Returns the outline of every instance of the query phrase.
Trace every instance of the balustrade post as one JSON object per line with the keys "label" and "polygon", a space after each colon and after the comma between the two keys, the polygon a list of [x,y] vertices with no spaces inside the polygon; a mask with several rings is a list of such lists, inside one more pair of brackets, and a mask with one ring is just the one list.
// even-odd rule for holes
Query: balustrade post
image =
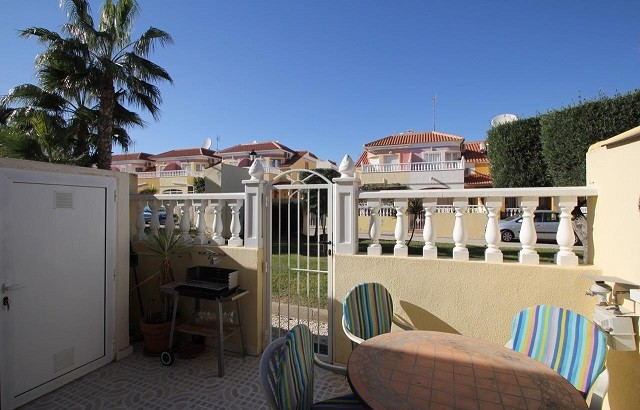
{"label": "balustrade post", "polygon": [[497,215],[502,206],[502,198],[494,197],[489,197],[485,199],[485,207],[487,211],[487,224],[485,234],[485,239],[487,243],[487,248],[485,251],[485,262],[502,263],[503,261],[503,255],[498,246],[501,238],[499,228],[498,218]]}
{"label": "balustrade post", "polygon": [[165,225],[165,230],[170,231],[174,231],[175,227],[175,223],[173,214],[177,203],[176,201],[168,201],[166,207],[166,214]]}
{"label": "balustrade post", "polygon": [[334,249],[336,253],[345,254],[357,254],[358,250],[358,237],[357,216],[358,194],[358,181],[355,175],[356,169],[352,159],[349,155],[345,155],[339,167],[340,177],[332,179],[334,183],[333,190],[333,205],[334,209],[333,232],[336,243]]}
{"label": "balustrade post", "polygon": [[407,224],[405,221],[407,217],[406,212],[408,205],[408,199],[394,199],[394,207],[396,210],[396,224],[394,234],[396,240],[396,244],[394,247],[394,256],[408,256],[408,248],[405,243],[406,235],[406,228]]}
{"label": "balustrade post", "polygon": [[367,207],[370,208],[370,217],[369,232],[371,243],[367,249],[367,254],[370,256],[378,256],[382,254],[382,248],[379,242],[380,233],[381,227],[379,212],[381,208],[381,202],[380,198],[375,200],[367,200]]}
{"label": "balustrade post", "polygon": [[573,251],[573,246],[575,242],[575,235],[571,221],[571,212],[576,205],[577,201],[577,197],[565,196],[557,198],[557,205],[560,211],[560,219],[556,237],[556,240],[559,246],[559,251],[554,257],[556,265],[578,266],[578,258]]}
{"label": "balustrade post", "polygon": [[152,235],[157,235],[159,230],[160,225],[159,218],[159,208],[157,202],[153,201],[152,201],[149,207],[151,211],[150,226],[150,231]]}
{"label": "balustrade post", "polygon": [[423,206],[425,213],[425,217],[423,229],[423,240],[424,238],[423,255],[424,258],[433,259],[437,259],[437,248],[435,244],[436,236],[436,231],[435,222],[433,216],[437,206],[436,200],[426,199],[423,202]]}
{"label": "balustrade post", "polygon": [[244,237],[245,247],[255,249],[263,248],[263,216],[266,209],[264,206],[264,189],[265,181],[263,180],[264,170],[260,161],[255,160],[249,170],[250,180],[241,181],[245,186],[244,228]]}
{"label": "balustrade post", "polygon": [[453,249],[453,260],[468,261],[469,259],[469,253],[466,247],[467,236],[468,236],[464,222],[464,214],[468,204],[468,198],[454,198],[453,205],[455,213],[455,219],[453,233],[453,238],[455,245]]}
{"label": "balustrade post", "polygon": [[196,236],[193,240],[193,244],[199,245],[203,245],[208,244],[208,240],[205,235],[206,224],[205,217],[205,212],[207,204],[206,204],[205,200],[201,200],[200,204],[197,208],[196,227]]}
{"label": "balustrade post", "polygon": [[522,264],[539,264],[539,256],[535,250],[534,247],[537,241],[537,234],[535,228],[534,217],[534,213],[538,205],[538,197],[523,197],[521,200],[522,218],[522,222],[519,236],[522,247],[521,251],[519,253],[519,262]]}
{"label": "balustrade post", "polygon": [[189,231],[191,226],[189,214],[190,208],[192,201],[190,200],[185,200],[181,208],[181,216],[179,228],[180,228],[180,235],[184,243],[188,244],[192,243],[192,239],[189,234]]}
{"label": "balustrade post", "polygon": [[239,235],[241,230],[241,226],[239,218],[239,212],[242,205],[242,200],[235,200],[237,201],[232,201],[229,205],[232,214],[231,219],[230,232],[231,230],[231,236],[228,242],[228,246],[237,247],[243,246],[243,241]]}
{"label": "balustrade post", "polygon": [[147,239],[147,235],[144,232],[145,225],[144,216],[144,205],[143,201],[136,201],[136,217],[135,221],[136,233],[133,238],[136,241],[143,241]]}
{"label": "balustrade post", "polygon": [[211,244],[218,246],[225,245],[226,242],[224,237],[222,235],[223,228],[222,217],[221,213],[224,206],[224,201],[220,200],[215,200],[211,202],[213,212],[212,235]]}

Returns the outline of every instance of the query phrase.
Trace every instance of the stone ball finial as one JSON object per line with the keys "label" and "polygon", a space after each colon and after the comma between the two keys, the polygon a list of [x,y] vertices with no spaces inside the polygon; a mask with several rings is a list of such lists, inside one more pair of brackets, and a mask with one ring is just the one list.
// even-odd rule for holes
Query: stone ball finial
{"label": "stone ball finial", "polygon": [[356,168],[354,163],[351,157],[347,154],[348,155],[345,155],[340,164],[338,169],[339,173],[340,171],[341,177],[354,177],[355,175]]}
{"label": "stone ball finial", "polygon": [[265,172],[260,160],[256,159],[252,164],[248,172],[251,177],[251,180],[262,180]]}

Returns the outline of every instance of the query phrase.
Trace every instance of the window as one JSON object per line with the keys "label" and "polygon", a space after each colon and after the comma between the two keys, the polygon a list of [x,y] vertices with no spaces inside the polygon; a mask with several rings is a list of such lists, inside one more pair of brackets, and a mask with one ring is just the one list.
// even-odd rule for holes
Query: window
{"label": "window", "polygon": [[454,161],[459,160],[459,153],[457,152],[445,152],[445,161]]}
{"label": "window", "polygon": [[178,189],[167,189],[169,190],[165,190],[161,193],[166,194],[181,194],[183,193],[182,190]]}
{"label": "window", "polygon": [[423,160],[426,162],[439,162],[441,161],[441,157],[439,152],[426,152],[428,153],[423,153]]}
{"label": "window", "polygon": [[141,167],[136,167],[135,170],[135,172],[143,172],[143,168]]}
{"label": "window", "polygon": [[188,186],[187,189],[188,193],[195,193],[195,191],[194,186]]}
{"label": "window", "polygon": [[204,171],[205,169],[205,165],[201,164],[197,164],[199,165],[196,165],[196,170],[199,171]]}
{"label": "window", "polygon": [[271,166],[275,167],[279,167],[282,163],[282,160],[280,159],[272,159],[271,162]]}
{"label": "window", "polygon": [[187,163],[185,164],[181,164],[181,169],[184,170],[189,170],[190,166],[191,165]]}

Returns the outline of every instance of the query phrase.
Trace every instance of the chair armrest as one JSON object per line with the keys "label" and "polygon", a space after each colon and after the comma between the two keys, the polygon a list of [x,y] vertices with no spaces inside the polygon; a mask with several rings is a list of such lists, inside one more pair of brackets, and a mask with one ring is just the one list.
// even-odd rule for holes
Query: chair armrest
{"label": "chair armrest", "polygon": [[392,320],[392,322],[402,329],[405,330],[416,330],[416,328],[411,325],[405,318],[401,317],[396,314],[394,314]]}
{"label": "chair armrest", "polygon": [[317,366],[321,368],[332,372],[338,374],[346,376],[347,374],[347,368],[343,366],[331,364],[327,363],[323,361],[315,354],[314,355],[314,362]]}
{"label": "chair armrest", "polygon": [[358,337],[350,332],[346,327],[346,323],[343,315],[342,324],[343,330],[346,336],[353,342],[359,345],[360,344],[365,341],[364,340],[364,339]]}
{"label": "chair armrest", "polygon": [[604,397],[608,390],[609,384],[609,374],[606,368],[596,379],[593,384],[590,390],[591,395],[591,399],[589,405],[589,410],[601,410],[603,405]]}

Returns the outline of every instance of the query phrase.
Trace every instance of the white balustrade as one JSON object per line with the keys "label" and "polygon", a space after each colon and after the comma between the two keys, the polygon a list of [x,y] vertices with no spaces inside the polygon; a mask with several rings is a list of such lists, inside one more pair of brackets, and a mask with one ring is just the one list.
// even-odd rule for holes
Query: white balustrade
{"label": "white balustrade", "polygon": [[396,224],[394,234],[396,241],[394,248],[394,256],[408,256],[408,248],[405,243],[406,233],[407,233],[406,226],[407,226],[406,219],[406,212],[408,205],[408,199],[401,199],[399,200],[394,200],[394,207],[396,210]]}
{"label": "white balustrade", "polygon": [[469,261],[469,253],[466,244],[468,234],[467,234],[464,222],[464,213],[468,204],[468,200],[465,198],[454,198],[453,206],[455,210],[455,217],[453,233],[453,238],[455,245],[453,249],[453,260]]}
{"label": "white balustrade", "polygon": [[503,263],[503,255],[498,246],[500,239],[500,233],[498,219],[498,214],[502,204],[502,198],[490,197],[485,200],[485,207],[487,211],[487,224],[485,234],[485,239],[487,243],[487,248],[485,251],[485,261],[495,263]]}
{"label": "white balustrade", "polygon": [[228,242],[229,246],[237,247],[241,247],[243,244],[243,239],[239,236],[241,228],[239,217],[239,212],[242,205],[242,200],[235,200],[237,201],[232,201],[229,205],[232,214],[231,219],[231,237]]}
{"label": "white balustrade", "polygon": [[166,231],[174,231],[175,229],[175,224],[174,217],[175,207],[177,206],[177,202],[175,201],[167,201],[165,207],[166,211],[166,215],[165,224],[164,226]]}
{"label": "white balustrade", "polygon": [[519,262],[523,264],[539,264],[539,256],[535,250],[534,247],[537,241],[537,235],[534,220],[534,213],[538,205],[538,197],[526,197],[521,200],[522,215],[523,215],[519,237],[522,247],[521,251],[519,253]]}
{"label": "white balustrade", "polygon": [[391,164],[367,164],[361,166],[361,173],[382,173],[405,172],[416,172],[435,171],[458,170],[464,169],[464,160],[455,160],[453,161],[427,162],[399,163]]}
{"label": "white balustrade", "polygon": [[189,200],[185,200],[183,204],[180,208],[181,208],[181,215],[179,227],[182,240],[187,244],[192,243],[192,239],[189,234],[191,223],[189,214],[190,206],[193,201]]}
{"label": "white balustrade", "polygon": [[435,224],[433,217],[436,207],[436,200],[423,200],[424,215],[423,238],[424,239],[423,254],[423,258],[433,259],[437,259],[437,248],[435,244],[436,236],[436,231]]}
{"label": "white balustrade", "polygon": [[193,244],[200,245],[208,244],[208,240],[205,236],[206,223],[205,218],[206,203],[203,199],[197,208],[196,227],[196,235],[193,240]]}
{"label": "white balustrade", "polygon": [[370,214],[369,235],[371,240],[371,244],[367,247],[367,255],[373,255],[378,256],[382,254],[382,248],[379,242],[381,227],[379,212],[381,208],[381,200],[371,200],[367,202],[367,207],[371,210]]}
{"label": "white balustrade", "polygon": [[556,264],[574,266],[578,265],[578,258],[573,251],[573,246],[575,242],[575,235],[571,221],[571,213],[576,203],[577,198],[568,196],[558,197],[557,205],[560,211],[560,220],[557,232],[556,239],[559,246],[559,251],[555,256],[555,260]]}
{"label": "white balustrade", "polygon": [[224,200],[215,200],[211,202],[211,205],[213,212],[212,233],[211,244],[220,246],[225,245],[225,239],[222,235],[223,226],[221,213],[224,206]]}
{"label": "white balustrade", "polygon": [[133,239],[136,241],[143,241],[147,239],[147,235],[144,232],[145,225],[144,214],[143,210],[144,210],[145,203],[142,201],[136,201],[136,217],[135,221],[136,233]]}
{"label": "white balustrade", "polygon": [[158,203],[154,202],[149,205],[149,207],[151,211],[150,226],[150,230],[152,235],[157,235],[160,227],[159,216],[159,208]]}

